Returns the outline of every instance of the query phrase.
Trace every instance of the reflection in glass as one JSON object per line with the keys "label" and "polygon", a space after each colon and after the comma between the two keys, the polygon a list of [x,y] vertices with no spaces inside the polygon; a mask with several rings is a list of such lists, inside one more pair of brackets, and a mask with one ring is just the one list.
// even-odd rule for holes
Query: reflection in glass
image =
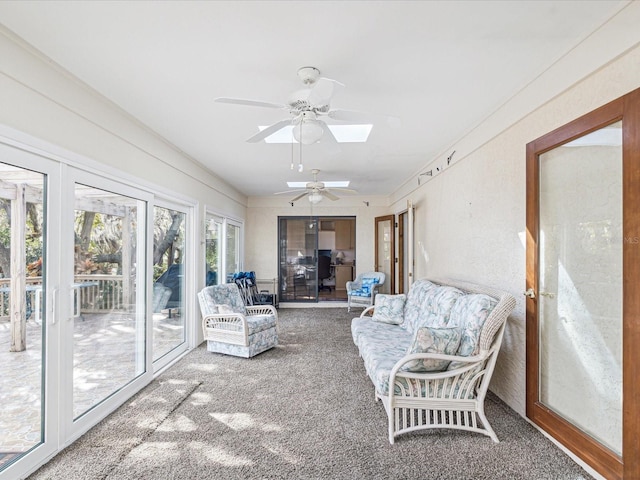
{"label": "reflection in glass", "polygon": [[185,274],[183,270],[185,254],[185,213],[156,206],[154,210],[153,297],[153,362],[185,342],[185,325],[183,300],[185,287],[183,280]]}
{"label": "reflection in glass", "polygon": [[222,268],[220,252],[222,233],[222,220],[214,216],[207,214],[206,220],[205,237],[205,273],[206,271],[205,285],[208,286],[223,283],[224,279],[221,278],[222,272]]}
{"label": "reflection in glass", "polygon": [[[392,235],[394,234],[392,220],[382,220],[377,222],[377,235],[378,233],[377,243],[378,247],[377,270],[381,272],[385,273],[387,279],[391,279],[391,266],[393,252],[391,251],[392,239]],[[389,294],[391,281],[387,281],[379,288],[379,293]]]}
{"label": "reflection in glass", "polygon": [[622,220],[622,145],[621,122],[612,125],[554,149],[540,156],[540,263],[538,296],[540,329],[540,401],[548,407],[618,454],[622,448],[622,252],[623,243]]}
{"label": "reflection in glass", "polygon": [[118,390],[145,371],[144,354],[145,350],[144,337],[145,312],[144,303],[144,288],[140,288],[145,273],[137,270],[137,255],[144,247],[143,235],[139,235],[138,225],[144,225],[144,202],[107,191],[76,183],[75,189],[74,256],[74,279],[70,289],[73,329],[73,417],[78,417]]}
{"label": "reflection in glass", "polygon": [[226,245],[225,268],[227,276],[234,273],[241,271],[240,262],[240,227],[231,223],[227,222],[226,229]]}
{"label": "reflection in glass", "polygon": [[317,219],[301,218],[281,218],[279,226],[280,262],[280,298],[285,301],[317,301],[317,257],[316,253],[317,245]]}
{"label": "reflection in glass", "polygon": [[46,178],[43,174],[0,163],[0,470],[5,466],[44,441],[44,404],[43,377],[44,373],[43,356],[46,320],[45,297],[45,271],[43,267],[45,230],[44,217],[46,196],[44,189]]}

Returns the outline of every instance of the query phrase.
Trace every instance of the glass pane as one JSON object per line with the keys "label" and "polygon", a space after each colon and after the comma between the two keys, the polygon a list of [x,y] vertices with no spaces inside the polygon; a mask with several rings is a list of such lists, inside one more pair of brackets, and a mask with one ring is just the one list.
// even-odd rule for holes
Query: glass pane
{"label": "glass pane", "polygon": [[226,243],[225,266],[225,271],[227,275],[227,281],[231,281],[229,278],[232,274],[240,271],[240,227],[233,224],[227,223],[226,230]]}
{"label": "glass pane", "polygon": [[0,386],[0,470],[27,451],[44,441],[43,423],[44,419],[43,362],[43,342],[45,329],[43,249],[45,232],[44,217],[44,193],[45,175],[0,163]]}
{"label": "glass pane", "polygon": [[540,156],[540,260],[539,283],[540,401],[617,454],[622,454],[622,252],[623,241],[622,222],[622,139],[621,126],[619,122],[557,148]]}
{"label": "glass pane", "polygon": [[317,219],[293,219],[281,218],[279,234],[280,244],[280,280],[281,300],[286,301],[317,301],[317,295]]}
{"label": "glass pane", "polygon": [[386,277],[385,283],[378,289],[379,293],[390,294],[391,276],[391,262],[393,252],[391,250],[391,244],[393,232],[393,226],[391,220],[377,221],[377,229],[378,235],[377,242],[378,248],[377,269],[375,270],[385,273]]}
{"label": "glass pane", "polygon": [[205,282],[206,286],[214,285],[222,283],[222,268],[220,252],[220,241],[222,237],[222,220],[211,215],[207,215],[205,234],[205,267],[206,277]]}
{"label": "glass pane", "polygon": [[144,202],[93,187],[76,184],[75,189],[76,206],[75,210],[74,281],[70,291],[73,314],[73,416],[76,418],[121,388],[145,370],[144,357],[145,353],[144,335],[145,321],[144,290],[138,287],[144,284],[144,272],[137,270],[137,253],[144,251],[144,227],[138,232],[138,225],[144,225]]}
{"label": "glass pane", "polygon": [[185,341],[185,333],[183,300],[184,296],[183,267],[183,261],[185,253],[185,213],[160,207],[154,207],[154,249],[153,258],[154,280],[152,301],[153,305],[153,360],[155,361]]}

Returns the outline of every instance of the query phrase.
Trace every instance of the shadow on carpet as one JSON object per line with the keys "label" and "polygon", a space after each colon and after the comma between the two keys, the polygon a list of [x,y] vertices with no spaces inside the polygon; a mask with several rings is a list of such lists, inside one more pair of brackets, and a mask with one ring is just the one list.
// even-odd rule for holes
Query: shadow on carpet
{"label": "shadow on carpet", "polygon": [[484,435],[450,430],[439,430],[403,435],[392,445],[388,443],[386,414],[380,402],[375,402],[373,388],[351,339],[349,315],[344,308],[281,309],[279,327],[280,345],[250,360],[209,353],[203,344],[153,382],[130,402],[102,422],[29,478],[36,479],[327,479],[373,479],[377,478],[578,480],[592,478],[548,440],[493,394],[486,401],[486,413],[501,442],[496,444]]}

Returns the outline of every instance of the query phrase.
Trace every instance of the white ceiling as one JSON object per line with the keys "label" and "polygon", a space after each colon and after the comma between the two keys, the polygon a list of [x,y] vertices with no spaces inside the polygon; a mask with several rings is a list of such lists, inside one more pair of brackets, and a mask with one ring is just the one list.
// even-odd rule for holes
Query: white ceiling
{"label": "white ceiling", "polygon": [[[311,180],[311,168],[321,169],[319,180],[352,180],[352,187],[366,195],[390,195],[405,182],[585,38],[627,2],[613,1],[289,1],[137,1],[1,1],[0,22],[19,36],[245,194],[253,197],[286,190],[286,181]],[[366,144],[342,144],[340,153],[330,153],[322,142],[303,149],[305,173],[290,171],[291,145],[244,142],[262,125],[269,125],[288,116],[286,111],[214,103],[215,97],[238,97],[286,104],[287,96],[302,85],[296,74],[301,66],[316,66],[323,75],[347,85],[331,101],[334,108],[394,115],[400,118],[403,126],[395,130],[383,123],[376,123]]]}

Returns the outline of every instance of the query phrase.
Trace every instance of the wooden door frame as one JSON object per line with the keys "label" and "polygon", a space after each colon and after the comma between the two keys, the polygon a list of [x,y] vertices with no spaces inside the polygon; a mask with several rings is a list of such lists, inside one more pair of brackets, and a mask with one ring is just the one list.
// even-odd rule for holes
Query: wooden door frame
{"label": "wooden door frame", "polygon": [[397,224],[398,226],[398,239],[397,256],[396,260],[398,265],[398,284],[397,293],[404,293],[404,259],[405,255],[404,246],[404,238],[405,234],[404,229],[404,218],[409,214],[405,211],[398,214]]}
{"label": "wooden door frame", "polygon": [[390,221],[392,230],[390,238],[391,259],[390,266],[389,292],[394,295],[395,291],[395,215],[390,215],[375,217],[374,221],[375,225],[374,238],[374,258],[375,266],[374,270],[378,271],[378,260],[379,246],[378,241],[379,227],[378,229],[379,222]]}
{"label": "wooden door frame", "polygon": [[526,298],[526,363],[527,367],[526,392],[526,413],[528,418],[559,441],[584,461],[607,478],[620,479],[640,479],[640,443],[637,438],[640,427],[640,345],[640,88],[629,93],[527,144],[526,177],[526,217],[527,237],[526,260],[526,288],[538,293],[539,169],[539,156],[563,144],[618,121],[622,119],[623,139],[622,153],[623,157],[623,269],[623,412],[623,437],[622,458],[615,454],[539,402],[539,352],[537,298]]}

